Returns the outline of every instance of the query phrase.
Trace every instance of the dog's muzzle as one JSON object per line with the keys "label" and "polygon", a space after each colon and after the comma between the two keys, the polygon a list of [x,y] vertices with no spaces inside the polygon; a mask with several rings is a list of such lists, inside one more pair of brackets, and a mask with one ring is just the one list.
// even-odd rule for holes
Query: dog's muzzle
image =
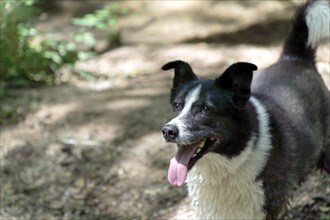
{"label": "dog's muzzle", "polygon": [[168,124],[164,126],[162,130],[163,136],[166,141],[170,142],[174,142],[176,139],[179,133],[179,131],[177,127],[173,125],[169,124]]}

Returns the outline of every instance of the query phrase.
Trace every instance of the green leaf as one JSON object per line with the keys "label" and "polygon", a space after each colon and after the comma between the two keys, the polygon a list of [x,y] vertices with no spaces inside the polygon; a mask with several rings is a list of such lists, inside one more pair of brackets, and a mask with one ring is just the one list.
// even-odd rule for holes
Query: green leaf
{"label": "green leaf", "polygon": [[49,59],[58,64],[60,64],[62,62],[62,58],[61,57],[57,52],[53,51],[47,51],[44,53],[44,57]]}
{"label": "green leaf", "polygon": [[330,207],[322,206],[320,206],[319,209],[321,212],[329,212],[330,211]]}
{"label": "green leaf", "polygon": [[82,32],[84,33],[80,33],[74,36],[75,41],[80,42],[78,43],[83,43],[88,45],[93,46],[96,44],[96,40],[94,36],[91,32]]}
{"label": "green leaf", "polygon": [[110,12],[108,10],[104,9],[103,10],[99,10],[95,12],[96,16],[99,18],[104,18],[108,16],[109,16]]}
{"label": "green leaf", "polygon": [[108,21],[108,25],[112,26],[116,24],[117,20],[116,18],[110,18]]}
{"label": "green leaf", "polygon": [[35,0],[25,0],[23,3],[28,6],[32,6],[35,2]]}
{"label": "green leaf", "polygon": [[102,30],[106,30],[107,29],[107,25],[103,23],[100,23],[96,24],[96,29]]}
{"label": "green leaf", "polygon": [[69,43],[68,43],[64,46],[66,46],[66,50],[71,51],[75,50],[76,46],[76,44],[71,42]]}
{"label": "green leaf", "polygon": [[92,58],[96,56],[96,53],[95,52],[79,51],[78,54],[78,59],[81,60],[86,60]]}

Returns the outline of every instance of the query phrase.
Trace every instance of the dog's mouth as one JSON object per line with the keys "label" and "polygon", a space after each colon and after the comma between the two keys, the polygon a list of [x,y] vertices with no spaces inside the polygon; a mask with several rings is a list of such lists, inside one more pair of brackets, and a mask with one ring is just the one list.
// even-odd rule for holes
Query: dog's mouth
{"label": "dog's mouth", "polygon": [[168,180],[171,185],[176,186],[182,186],[185,180],[189,169],[191,169],[198,160],[211,150],[213,146],[219,143],[219,138],[211,137],[206,139],[198,141],[192,144],[182,145],[184,144],[178,144],[178,149],[176,155],[171,159],[168,171]]}

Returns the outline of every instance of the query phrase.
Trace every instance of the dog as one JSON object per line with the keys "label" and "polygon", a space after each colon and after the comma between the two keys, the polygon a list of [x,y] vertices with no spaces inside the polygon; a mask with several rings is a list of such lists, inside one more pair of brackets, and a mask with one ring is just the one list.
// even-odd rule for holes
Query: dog
{"label": "dog", "polygon": [[256,71],[257,65],[247,62],[238,62],[231,65],[216,80],[200,80],[187,62],[179,60],[169,62],[161,68],[165,70],[175,69],[170,99],[175,115],[161,130],[165,141],[177,144],[177,152],[170,162],[168,173],[168,180],[171,185],[180,186],[186,183],[188,187],[188,193],[196,210],[197,218],[204,219],[276,219],[283,214],[294,191],[306,178],[307,174],[319,167],[330,174],[330,93],[316,69],[315,56],[317,44],[325,38],[329,37],[329,2],[322,0],[311,0],[299,7],[292,21],[291,29],[283,47],[282,53],[276,63],[260,71]]}

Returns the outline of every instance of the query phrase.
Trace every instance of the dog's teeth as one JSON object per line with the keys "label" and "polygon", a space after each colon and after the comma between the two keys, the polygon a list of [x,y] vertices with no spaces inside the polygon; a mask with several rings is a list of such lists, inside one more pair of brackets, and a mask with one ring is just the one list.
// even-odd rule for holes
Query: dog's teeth
{"label": "dog's teeth", "polygon": [[210,141],[214,141],[216,139],[212,137],[211,136]]}
{"label": "dog's teeth", "polygon": [[194,153],[192,157],[193,158],[198,154]]}
{"label": "dog's teeth", "polygon": [[196,151],[196,153],[199,153],[201,150],[201,148],[198,148]]}

